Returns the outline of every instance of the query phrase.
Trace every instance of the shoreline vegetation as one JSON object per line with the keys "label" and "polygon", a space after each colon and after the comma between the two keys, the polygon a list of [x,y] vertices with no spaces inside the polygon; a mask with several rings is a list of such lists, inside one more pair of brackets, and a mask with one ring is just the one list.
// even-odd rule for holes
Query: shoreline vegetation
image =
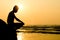
{"label": "shoreline vegetation", "polygon": [[48,25],[50,26],[44,25],[40,26],[34,25],[32,26],[24,26],[17,30],[17,32],[30,33],[39,33],[52,34],[60,34],[60,25]]}

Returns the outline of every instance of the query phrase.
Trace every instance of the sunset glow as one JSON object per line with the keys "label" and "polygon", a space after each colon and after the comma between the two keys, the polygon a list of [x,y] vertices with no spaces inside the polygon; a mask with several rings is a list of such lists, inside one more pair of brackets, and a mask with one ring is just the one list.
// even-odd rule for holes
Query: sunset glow
{"label": "sunset glow", "polygon": [[13,1],[9,0],[3,0],[5,1],[1,0],[0,3],[0,18],[4,20],[6,22],[7,21],[7,17],[9,13],[12,9],[14,6],[14,5],[18,5],[19,7],[19,9],[16,16],[20,19],[26,24],[24,25],[60,25],[60,0],[11,0]]}
{"label": "sunset glow", "polygon": [[24,7],[23,6],[20,2],[19,4],[17,4],[19,8],[20,11],[22,11]]}
{"label": "sunset glow", "polygon": [[[37,27],[37,26],[40,27],[40,25],[45,25],[46,26],[46,25],[55,25],[56,26],[56,25],[60,25],[60,0],[0,0],[0,19],[2,19],[3,21],[6,22],[7,25],[4,24],[5,26],[0,28],[1,29],[3,28],[4,29],[3,31],[7,29],[5,29],[5,26],[7,26],[8,25],[9,26],[9,29],[8,29],[9,31],[11,30],[9,30],[10,28],[16,29],[14,28],[15,25],[13,24],[13,27],[10,27],[11,25],[8,23],[9,21],[7,22],[7,20],[10,17],[11,19],[9,19],[11,22],[10,23],[17,23],[18,24],[18,26],[22,26],[23,25],[23,28],[25,26],[29,27],[29,26],[38,25],[34,27]],[[41,35],[39,35],[37,36],[35,35],[34,34],[31,36],[31,35],[29,36],[29,32],[27,36],[26,35],[24,36],[23,33],[18,34],[18,40],[26,40],[27,39],[27,40],[33,40],[32,38],[33,36],[34,40],[44,40],[45,39],[45,40],[49,40],[50,39],[51,40],[50,38],[52,38],[52,40],[53,40],[54,37],[54,40],[60,40],[59,37],[60,37],[59,35],[55,36],[52,35],[52,36],[47,36],[45,35],[45,36],[41,36]],[[18,11],[15,10],[16,12],[13,11],[13,8],[16,4],[19,8]],[[23,22],[21,25],[19,24],[18,23],[20,23],[20,21],[19,20],[21,20]],[[19,18],[16,20],[16,17]],[[12,13],[14,13],[13,15]],[[38,32],[37,30],[36,32]],[[9,34],[10,32],[8,32]],[[8,13],[11,13],[11,14]],[[8,15],[11,15],[11,16]],[[34,31],[35,31],[35,28]],[[15,17],[15,16],[17,16]],[[18,19],[20,19],[18,20]],[[3,22],[2,23],[3,24]],[[24,25],[23,24],[24,23]],[[39,34],[41,34],[39,33]],[[40,38],[38,39],[38,38]],[[14,18],[15,18],[15,19]],[[12,20],[12,21],[11,20]],[[50,26],[49,26],[50,27]],[[53,26],[52,27],[53,27]],[[7,28],[7,27],[6,27]],[[54,27],[55,28],[55,27]],[[30,29],[29,29],[30,30]],[[45,30],[45,29],[44,29]],[[46,30],[47,30],[47,29]],[[49,30],[48,30],[49,31]],[[57,31],[57,30],[56,30]],[[7,31],[6,31],[7,32]],[[11,31],[12,32],[12,31]],[[15,31],[14,31],[15,32]],[[4,33],[4,32],[3,32]],[[25,34],[25,33],[24,33]],[[49,35],[49,34],[48,34]],[[54,35],[55,35],[55,34]],[[4,36],[4,35],[3,35]],[[36,36],[36,37],[35,37]],[[39,36],[40,36],[40,37]],[[46,37],[45,37],[46,36]],[[7,38],[7,37],[6,37]],[[30,39],[29,39],[30,38]],[[45,39],[46,38],[46,39]]]}

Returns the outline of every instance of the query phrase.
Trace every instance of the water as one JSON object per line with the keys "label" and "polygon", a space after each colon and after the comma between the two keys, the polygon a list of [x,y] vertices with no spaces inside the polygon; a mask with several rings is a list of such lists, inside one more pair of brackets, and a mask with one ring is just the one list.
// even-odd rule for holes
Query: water
{"label": "water", "polygon": [[48,34],[36,33],[18,33],[17,38],[18,36],[18,40],[60,40],[60,34]]}
{"label": "water", "polygon": [[38,28],[34,27],[31,27],[29,28],[30,27],[26,28],[19,29],[20,32],[17,32],[17,36],[18,40],[60,40],[60,31],[55,31],[58,30],[51,27],[43,28],[39,27],[41,28],[36,27]]}

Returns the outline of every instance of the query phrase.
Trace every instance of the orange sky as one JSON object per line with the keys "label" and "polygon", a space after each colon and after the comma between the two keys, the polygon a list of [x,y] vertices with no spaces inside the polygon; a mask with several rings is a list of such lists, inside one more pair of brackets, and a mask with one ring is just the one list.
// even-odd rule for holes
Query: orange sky
{"label": "orange sky", "polygon": [[0,0],[0,19],[3,19],[6,23],[8,14],[10,12],[15,4],[21,3],[23,6],[23,10],[21,11],[19,10],[16,15],[18,18],[22,20],[25,24],[26,25],[60,25],[60,0]]}

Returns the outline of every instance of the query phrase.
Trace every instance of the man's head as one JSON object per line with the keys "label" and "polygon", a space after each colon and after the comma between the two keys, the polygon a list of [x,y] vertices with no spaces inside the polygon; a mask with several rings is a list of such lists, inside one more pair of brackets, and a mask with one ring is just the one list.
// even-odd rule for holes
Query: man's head
{"label": "man's head", "polygon": [[13,7],[13,11],[16,13],[18,10],[19,9],[17,5],[16,5]]}

